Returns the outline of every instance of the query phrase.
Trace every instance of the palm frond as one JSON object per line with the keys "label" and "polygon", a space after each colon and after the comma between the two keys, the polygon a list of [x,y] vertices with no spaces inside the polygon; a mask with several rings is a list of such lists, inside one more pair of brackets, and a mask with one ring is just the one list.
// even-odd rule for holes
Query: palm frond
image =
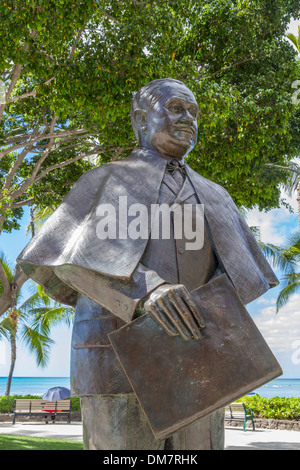
{"label": "palm frond", "polygon": [[10,317],[8,316],[7,316],[0,321],[0,339],[1,341],[1,337],[5,337],[8,340],[11,334],[15,335],[16,333],[13,323]]}
{"label": "palm frond", "polygon": [[260,246],[263,252],[267,258],[269,258],[272,263],[274,267],[280,267],[278,266],[281,262],[280,257],[282,252],[282,248],[273,244],[267,243],[260,243]]}
{"label": "palm frond", "polygon": [[276,303],[276,313],[287,303],[291,295],[295,293],[300,290],[300,273],[296,273],[294,274],[290,274],[285,276],[284,278],[285,286],[281,290],[278,296]]}
{"label": "palm frond", "polygon": [[255,238],[258,243],[261,243],[261,231],[259,226],[251,226],[249,227],[253,234]]}
{"label": "palm frond", "polygon": [[[6,257],[2,250],[1,252],[0,250],[0,262],[3,268],[7,278],[10,283],[12,282],[13,276],[13,269],[10,262],[9,261]],[[1,282],[0,280],[0,283],[2,286]]]}
{"label": "palm frond", "polygon": [[298,231],[294,232],[296,233],[290,234],[287,238],[286,243],[286,247],[292,247],[294,250],[295,248],[295,254],[299,253],[298,254],[299,257],[300,255],[300,232]]}
{"label": "palm frond", "polygon": [[48,206],[43,208],[35,206],[33,209],[33,217],[28,224],[26,228],[26,234],[28,235],[31,233],[32,229],[31,223],[35,224],[34,225],[34,231],[36,231],[40,229],[43,224],[50,216],[54,211],[56,209],[53,207]]}
{"label": "palm frond", "polygon": [[300,47],[298,39],[294,34],[290,33],[289,32],[286,36],[288,37],[295,46],[300,53]]}
{"label": "palm frond", "polygon": [[288,237],[284,246],[278,246],[271,244],[260,244],[262,250],[265,255],[270,261],[274,267],[274,268],[278,268],[283,271],[284,274],[292,274],[297,271],[300,258],[300,233],[298,231]]}
{"label": "palm frond", "polygon": [[45,308],[51,308],[51,300],[44,292],[42,296],[41,295],[40,291],[37,291],[33,294],[27,299],[24,302],[19,308],[20,311],[25,315],[25,314],[30,315],[30,312],[34,309],[47,307]]}
{"label": "palm frond", "polygon": [[27,325],[23,324],[21,330],[21,338],[27,346],[30,352],[34,354],[36,361],[37,365],[44,367],[47,365],[49,358],[51,347],[54,342],[52,339]]}

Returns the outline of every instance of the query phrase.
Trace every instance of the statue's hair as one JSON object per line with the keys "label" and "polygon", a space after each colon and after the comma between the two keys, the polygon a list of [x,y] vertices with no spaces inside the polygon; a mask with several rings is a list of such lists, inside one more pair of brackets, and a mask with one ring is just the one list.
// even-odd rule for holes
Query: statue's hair
{"label": "statue's hair", "polygon": [[157,79],[150,82],[141,88],[138,92],[134,94],[131,107],[131,121],[134,132],[138,141],[139,139],[138,130],[136,122],[134,116],[134,112],[139,109],[145,111],[146,113],[152,108],[162,95],[160,91],[162,85],[169,83],[175,83],[183,85],[185,84],[181,81],[169,78],[162,79]]}

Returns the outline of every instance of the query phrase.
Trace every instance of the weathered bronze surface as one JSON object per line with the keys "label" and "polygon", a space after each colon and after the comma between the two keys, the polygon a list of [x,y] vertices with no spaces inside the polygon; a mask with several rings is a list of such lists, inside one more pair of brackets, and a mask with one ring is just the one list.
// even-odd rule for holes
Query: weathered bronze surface
{"label": "weathered bronze surface", "polygon": [[186,426],[257,388],[282,374],[281,368],[235,291],[227,277],[224,273],[193,292],[192,296],[201,309],[206,326],[202,331],[202,338],[198,340],[185,341],[178,337],[167,336],[162,328],[147,314],[134,321],[109,335],[112,344],[147,417],[150,425],[157,439],[165,439]]}
{"label": "weathered bronze surface", "polygon": [[[105,445],[99,436],[90,437],[95,432],[101,433],[101,422],[97,431],[96,421],[89,418],[95,409],[95,401],[99,400],[99,416],[109,416],[113,405],[99,398],[109,395],[118,401],[121,394],[132,397],[133,391],[108,339],[108,335],[148,311],[165,330],[159,348],[163,356],[169,356],[168,342],[175,344],[182,340],[177,335],[185,339],[183,343],[186,347],[193,347],[198,341],[200,347],[210,328],[212,335],[215,330],[204,325],[201,313],[190,292],[206,284],[220,274],[226,273],[243,304],[247,304],[278,284],[278,280],[263,255],[251,231],[226,190],[196,173],[183,160],[196,144],[198,106],[192,92],[180,81],[169,79],[152,81],[136,93],[132,103],[131,121],[140,146],[125,159],[112,162],[90,170],[79,179],[56,211],[46,222],[16,260],[26,274],[44,287],[46,292],[54,299],[77,308],[72,340],[71,369],[71,390],[73,395],[84,397],[86,418],[84,424],[89,439],[84,440],[100,448]],[[174,234],[175,228],[174,218],[170,223],[170,237],[152,238],[151,207],[156,204],[175,205],[179,209],[189,204],[194,208],[200,204],[204,204],[204,245],[196,250],[185,249],[188,237],[177,238]],[[198,438],[188,440],[196,448],[203,448],[209,440],[222,442],[219,431],[221,427],[219,418],[207,419],[192,429],[198,429]],[[136,204],[143,205],[148,214],[143,223],[143,236],[137,238],[128,236],[127,208],[119,204],[125,200],[128,208]],[[106,221],[110,224],[117,220],[116,236],[101,238],[97,230],[100,218],[99,209],[112,205],[114,212]],[[118,422],[105,420],[106,436],[113,435],[114,426],[118,427]],[[137,430],[142,411],[137,411],[125,421],[135,424]],[[159,387],[170,385],[169,375],[161,375]],[[148,445],[133,438],[128,441],[136,449]],[[214,355],[204,357],[208,367],[212,367]],[[187,439],[172,439],[180,448]],[[220,369],[223,380],[230,378],[230,373]],[[150,332],[140,328],[140,341]],[[123,449],[124,437],[113,441]],[[196,225],[200,216],[193,213],[192,220]],[[149,322],[148,314],[138,321]],[[185,428],[186,435],[191,435],[190,428]],[[198,443],[203,435],[203,447]],[[214,305],[214,292],[210,301]],[[157,412],[164,414],[162,407]],[[123,432],[129,433],[125,425]],[[215,445],[206,448],[219,448]]]}

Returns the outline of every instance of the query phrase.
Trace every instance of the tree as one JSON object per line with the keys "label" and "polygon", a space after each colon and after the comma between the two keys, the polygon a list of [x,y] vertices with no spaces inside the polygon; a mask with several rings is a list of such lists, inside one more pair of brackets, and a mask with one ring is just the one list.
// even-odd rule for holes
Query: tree
{"label": "tree", "polygon": [[[99,2],[61,0],[61,2],[24,0],[4,3],[1,7],[2,27],[1,48],[3,56],[2,77],[6,85],[5,101],[0,107],[2,118],[2,196],[3,202],[1,226],[6,230],[15,227],[22,207],[34,201],[46,205],[51,201],[57,204],[83,171],[92,165],[78,162],[86,155],[101,155],[100,163],[125,156],[135,143],[128,119],[132,92],[151,79],[167,75],[185,80],[195,93],[200,104],[200,140],[191,162],[195,168],[228,188],[238,203],[248,206],[256,203],[268,207],[278,203],[279,193],[278,188],[279,180],[284,179],[284,172],[265,170],[261,164],[264,160],[271,161],[279,154],[281,164],[283,154],[291,155],[289,120],[294,111],[290,103],[292,79],[295,73],[294,51],[284,39],[284,32],[292,14],[297,17],[300,8],[296,1],[276,2],[261,0],[256,2],[221,0],[214,2],[201,1]],[[271,183],[275,175],[278,181]]]}
{"label": "tree", "polygon": [[[17,347],[16,343],[17,337],[26,344],[29,349],[34,355],[36,359],[37,365],[45,366],[49,358],[49,354],[53,341],[49,336],[51,326],[63,321],[69,325],[74,314],[74,309],[70,307],[66,307],[52,301],[44,292],[42,286],[37,286],[36,292],[20,304],[21,294],[19,291],[16,297],[17,304],[9,308],[6,314],[0,322],[0,336],[6,337],[10,341],[11,355],[11,362],[6,387],[5,396],[10,394],[11,383],[17,355]],[[12,277],[12,272],[8,263],[3,254],[0,254],[0,263],[9,283]],[[0,296],[3,289],[1,281],[0,283]]]}
{"label": "tree", "polygon": [[293,192],[296,191],[297,193],[297,199],[298,215],[299,227],[300,225],[300,166],[295,162],[290,162],[289,161],[288,166],[282,166],[271,163],[266,163],[266,166],[268,166],[282,169],[286,171],[290,175],[289,177],[283,186],[287,190],[290,197],[291,197]]}
{"label": "tree", "polygon": [[291,33],[287,34],[287,36],[292,42],[300,54],[300,26],[298,26],[298,37]]}
{"label": "tree", "polygon": [[[225,187],[239,207],[267,209],[278,207],[281,202],[280,185],[288,180],[288,173],[279,167],[267,167],[266,162],[283,166],[299,153],[299,136],[300,110],[291,103],[291,84],[297,77],[296,51],[284,35],[291,18],[300,18],[299,0],[234,0],[217,0],[212,2],[201,0],[103,1],[75,0],[8,0],[0,5],[2,26],[0,37],[0,78],[4,82],[5,98],[0,106],[0,206],[0,231],[10,231],[19,227],[19,220],[26,205],[55,208],[81,174],[95,165],[126,157],[136,143],[128,120],[132,94],[150,80],[167,76],[183,80],[194,92],[200,107],[198,145],[187,159],[194,170]],[[7,285],[0,303],[7,302],[20,287],[22,279],[15,279]]]}
{"label": "tree", "polygon": [[[300,224],[300,168],[297,162],[290,161],[289,162],[287,158],[285,166],[274,163],[266,163],[266,167],[267,166],[275,168],[279,168],[288,172],[289,176],[284,185],[284,187],[288,192],[290,197],[295,190],[297,193],[298,214],[299,226]],[[292,42],[300,54],[300,26],[298,26],[299,33],[297,37],[291,33],[287,34],[287,36]],[[296,86],[300,84],[300,80],[296,80],[294,83]],[[294,104],[298,105],[300,103],[297,97]],[[298,112],[294,117],[296,122]],[[298,66],[299,73],[300,75],[300,69]],[[296,93],[298,94],[298,90]]]}
{"label": "tree", "polygon": [[274,267],[280,269],[283,274],[283,277],[281,281],[281,288],[276,303],[276,312],[278,312],[288,301],[291,295],[299,291],[300,293],[300,274],[299,270],[300,262],[300,232],[296,232],[290,236],[284,246],[276,246],[272,244],[266,244],[260,243],[262,249],[265,254],[271,261]]}

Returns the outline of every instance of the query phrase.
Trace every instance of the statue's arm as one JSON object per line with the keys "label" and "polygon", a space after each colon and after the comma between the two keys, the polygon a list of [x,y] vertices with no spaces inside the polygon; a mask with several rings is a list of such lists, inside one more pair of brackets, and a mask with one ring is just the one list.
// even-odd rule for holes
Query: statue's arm
{"label": "statue's arm", "polygon": [[133,319],[137,306],[153,291],[166,282],[154,271],[146,267],[139,263],[131,278],[126,280],[110,277],[97,272],[74,265],[67,265],[55,267],[53,269],[55,273],[64,283],[98,303],[107,309],[127,323]]}
{"label": "statue's arm", "polygon": [[175,336],[180,335],[184,340],[200,339],[201,335],[200,331],[205,325],[200,311],[184,285],[179,284],[171,285],[164,280],[155,272],[139,263],[131,278],[126,280],[109,277],[94,271],[73,265],[66,265],[53,268],[55,273],[66,284],[103,306],[127,323],[147,311],[169,335]]}

